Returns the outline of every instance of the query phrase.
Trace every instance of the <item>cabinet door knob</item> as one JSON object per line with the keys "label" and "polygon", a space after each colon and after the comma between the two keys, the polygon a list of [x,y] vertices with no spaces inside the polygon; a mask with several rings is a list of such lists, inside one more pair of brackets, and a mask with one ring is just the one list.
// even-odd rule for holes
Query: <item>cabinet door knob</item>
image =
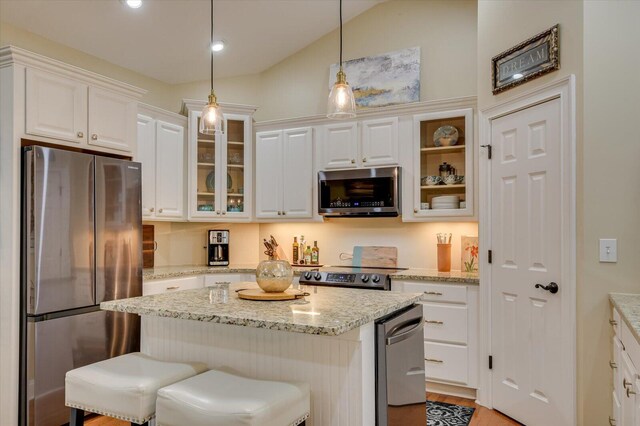
{"label": "cabinet door knob", "polygon": [[278,211],[277,214],[280,215],[283,213],[280,211]]}
{"label": "cabinet door knob", "polygon": [[222,211],[222,215],[226,215],[226,211]]}
{"label": "cabinet door knob", "polygon": [[634,395],[637,393],[630,388],[628,388],[627,387],[626,392],[627,397],[630,397],[630,395]]}
{"label": "cabinet door knob", "polygon": [[632,385],[632,383],[631,382],[627,382],[626,378],[623,378],[623,387],[627,388],[627,387]]}
{"label": "cabinet door knob", "polygon": [[362,161],[362,162],[366,162],[367,160],[367,158],[363,158]]}
{"label": "cabinet door knob", "polygon": [[78,138],[82,138],[84,137],[84,133],[80,131],[78,133],[77,131],[77,136]]}
{"label": "cabinet door knob", "polygon": [[220,211],[219,210],[215,212],[217,213],[215,214],[220,215]]}
{"label": "cabinet door knob", "polygon": [[352,159],[351,162],[353,164],[355,164],[355,159]]}
{"label": "cabinet door knob", "polygon": [[418,208],[414,208],[414,213],[418,213],[419,209],[418,211]]}
{"label": "cabinet door knob", "polygon": [[163,212],[163,210],[161,207],[158,212],[161,213]]}
{"label": "cabinet door knob", "polygon": [[154,212],[155,208],[153,207],[152,206],[149,210],[150,212]]}
{"label": "cabinet door knob", "polygon": [[609,364],[611,368],[611,369],[615,369],[617,368],[617,364],[615,362],[611,361],[610,360]]}
{"label": "cabinet door knob", "polygon": [[609,418],[609,422],[610,426],[616,426],[616,420],[614,418],[610,417]]}
{"label": "cabinet door knob", "polygon": [[287,214],[286,213],[284,210],[282,213],[283,216]]}
{"label": "cabinet door knob", "polygon": [[94,133],[94,134],[91,135],[91,139],[95,141],[96,140],[98,139],[98,135]]}

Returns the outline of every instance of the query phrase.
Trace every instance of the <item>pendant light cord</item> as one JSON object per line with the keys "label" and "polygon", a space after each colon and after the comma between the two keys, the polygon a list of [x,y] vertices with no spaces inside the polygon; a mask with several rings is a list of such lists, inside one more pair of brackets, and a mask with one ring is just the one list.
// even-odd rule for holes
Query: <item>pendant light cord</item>
{"label": "pendant light cord", "polygon": [[343,29],[342,28],[343,25],[342,20],[343,22],[342,13],[342,0],[339,0],[340,10],[339,14],[340,24],[340,67],[342,67],[343,59],[343,38],[342,33]]}
{"label": "pendant light cord", "polygon": [[210,26],[210,44],[209,48],[211,56],[210,57],[210,79],[211,91],[213,91],[214,65],[214,53],[212,48],[213,46],[213,31],[214,19],[213,4],[213,0],[211,0],[210,5],[210,19],[211,17]]}

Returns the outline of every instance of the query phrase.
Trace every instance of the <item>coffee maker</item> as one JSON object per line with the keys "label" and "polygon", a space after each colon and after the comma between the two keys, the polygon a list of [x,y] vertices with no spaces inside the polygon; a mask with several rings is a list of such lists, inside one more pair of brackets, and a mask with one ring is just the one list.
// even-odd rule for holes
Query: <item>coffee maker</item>
{"label": "coffee maker", "polygon": [[229,230],[208,230],[208,254],[207,261],[209,266],[229,266]]}

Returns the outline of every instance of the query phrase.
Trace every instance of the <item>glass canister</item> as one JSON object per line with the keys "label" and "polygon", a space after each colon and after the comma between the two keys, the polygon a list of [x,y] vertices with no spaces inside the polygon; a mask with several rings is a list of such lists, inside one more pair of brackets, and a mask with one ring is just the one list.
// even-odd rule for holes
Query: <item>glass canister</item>
{"label": "glass canister", "polygon": [[284,260],[265,260],[260,262],[256,270],[256,281],[261,289],[266,292],[283,292],[290,286],[293,280],[293,271],[289,262]]}

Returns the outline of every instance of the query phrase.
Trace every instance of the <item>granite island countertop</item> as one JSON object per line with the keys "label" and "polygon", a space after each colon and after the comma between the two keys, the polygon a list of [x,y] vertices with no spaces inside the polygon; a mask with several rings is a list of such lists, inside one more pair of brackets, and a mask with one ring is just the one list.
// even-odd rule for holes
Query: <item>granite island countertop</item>
{"label": "granite island countertop", "polygon": [[633,294],[611,293],[609,295],[609,299],[614,307],[619,311],[620,315],[634,335],[634,336],[640,345],[640,294]]}
{"label": "granite island countertop", "polygon": [[110,301],[101,303],[101,309],[135,314],[182,319],[318,335],[339,335],[420,301],[421,293],[411,293],[326,287],[313,287],[311,294],[303,299],[273,302],[241,300],[236,296],[235,289],[257,287],[257,283],[231,283],[228,303],[211,303],[209,296],[209,289],[186,290],[177,292]]}
{"label": "granite island countertop", "polygon": [[[255,274],[257,264],[231,264],[226,267],[213,267],[201,265],[165,266],[152,268],[143,269],[143,279],[148,280],[164,279],[195,275],[239,273]],[[446,273],[431,269],[410,268],[390,275],[392,280],[403,280],[424,281],[466,284],[479,284],[479,278],[477,273],[467,273],[459,271],[452,271]],[[294,275],[298,276],[305,271],[315,269],[307,267],[299,267],[293,266]]]}

